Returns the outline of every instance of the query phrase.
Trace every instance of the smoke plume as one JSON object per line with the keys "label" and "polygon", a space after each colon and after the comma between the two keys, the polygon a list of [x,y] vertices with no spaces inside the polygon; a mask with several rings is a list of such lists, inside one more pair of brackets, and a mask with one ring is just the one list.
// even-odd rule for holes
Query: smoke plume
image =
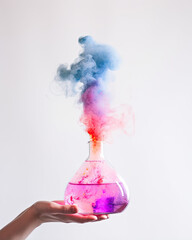
{"label": "smoke plume", "polygon": [[105,140],[110,132],[114,129],[119,128],[123,128],[126,123],[130,118],[130,113],[123,111],[119,111],[112,108],[110,102],[110,95],[107,88],[111,78],[108,77],[108,72],[116,70],[119,64],[119,59],[115,51],[110,46],[98,44],[89,36],[79,37],[79,42],[82,47],[82,51],[79,56],[71,66],[69,67],[62,65],[58,67],[56,80],[59,81],[65,82],[67,87],[66,90],[66,95],[77,94],[80,92],[80,97],[79,101],[83,106],[83,112],[80,120],[85,126],[87,132],[90,136],[91,140],[96,141],[101,140]]}

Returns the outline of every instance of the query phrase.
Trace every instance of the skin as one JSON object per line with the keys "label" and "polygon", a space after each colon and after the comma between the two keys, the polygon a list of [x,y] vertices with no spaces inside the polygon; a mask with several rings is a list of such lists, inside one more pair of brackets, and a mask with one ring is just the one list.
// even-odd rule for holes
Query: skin
{"label": "skin", "polygon": [[76,205],[64,205],[64,201],[55,201],[51,202],[45,201],[39,201],[34,204],[24,211],[11,222],[2,229],[0,231],[0,240],[22,240],[26,239],[29,234],[36,228],[40,226],[45,223],[51,222],[76,223],[83,223],[94,222],[103,220],[108,219],[109,215],[84,215],[78,214],[78,209]]}

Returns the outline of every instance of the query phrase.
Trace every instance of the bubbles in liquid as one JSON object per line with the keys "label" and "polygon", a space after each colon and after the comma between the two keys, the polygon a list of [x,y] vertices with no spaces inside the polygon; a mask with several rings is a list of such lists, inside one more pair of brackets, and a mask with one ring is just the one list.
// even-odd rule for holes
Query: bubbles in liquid
{"label": "bubbles in liquid", "polygon": [[79,211],[79,213],[84,214],[90,214],[117,213],[123,211],[128,204],[128,199],[126,191],[124,185],[120,182],[115,182],[117,183],[95,184],[79,184],[69,183],[66,189],[65,194],[65,204],[77,204]]}

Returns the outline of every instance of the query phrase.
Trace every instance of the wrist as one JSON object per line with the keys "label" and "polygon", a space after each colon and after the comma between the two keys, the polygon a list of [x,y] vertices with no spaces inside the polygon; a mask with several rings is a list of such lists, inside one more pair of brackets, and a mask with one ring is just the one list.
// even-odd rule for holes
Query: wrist
{"label": "wrist", "polygon": [[36,208],[36,203],[34,204],[30,207],[30,211],[33,219],[33,221],[36,227],[40,226],[43,222],[41,221],[40,216],[40,211],[39,213],[37,206]]}

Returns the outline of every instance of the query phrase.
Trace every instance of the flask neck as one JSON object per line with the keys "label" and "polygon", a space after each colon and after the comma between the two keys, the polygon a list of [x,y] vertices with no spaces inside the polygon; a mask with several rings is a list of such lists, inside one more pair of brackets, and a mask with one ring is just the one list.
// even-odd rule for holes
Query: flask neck
{"label": "flask neck", "polygon": [[89,156],[87,160],[85,161],[104,161],[103,146],[103,142],[101,141],[90,141],[89,144]]}

